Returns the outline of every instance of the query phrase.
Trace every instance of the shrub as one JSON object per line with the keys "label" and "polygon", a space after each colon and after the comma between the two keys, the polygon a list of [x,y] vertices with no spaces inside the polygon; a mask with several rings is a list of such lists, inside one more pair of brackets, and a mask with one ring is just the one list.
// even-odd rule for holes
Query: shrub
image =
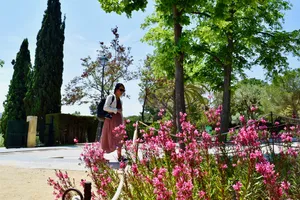
{"label": "shrub", "polygon": [[[78,142],[94,142],[95,140],[98,122],[97,118],[96,117],[88,116],[83,116],[55,113],[57,114],[50,114],[46,115],[46,124],[50,124],[53,117],[53,122],[54,140],[56,144],[74,144],[74,138],[77,138]],[[49,126],[46,127],[46,132],[49,133]]]}
{"label": "shrub", "polygon": [[[207,133],[196,130],[195,126],[186,120],[186,115],[182,114],[181,123],[182,131],[176,135],[180,143],[186,144],[184,149],[179,149],[179,144],[174,142],[171,136],[171,131],[173,126],[172,121],[161,121],[159,129],[139,130],[143,137],[143,143],[138,145],[140,153],[137,157],[137,145],[131,140],[124,141],[127,156],[129,159],[128,163],[120,162],[120,168],[124,170],[125,182],[121,195],[123,199],[176,199],[180,200],[191,199],[285,199],[299,199],[300,195],[298,175],[300,162],[297,147],[291,145],[292,137],[299,137],[299,127],[292,127],[277,136],[283,143],[279,154],[272,155],[262,144],[273,135],[267,131],[266,121],[263,119],[246,122],[242,116],[240,119],[243,127],[237,131],[231,130],[229,134],[232,145],[226,145],[219,143],[216,137]],[[93,199],[110,199],[114,194],[119,181],[116,171],[106,164],[104,153],[99,147],[99,143],[85,145],[81,158],[89,170],[89,173],[93,179],[95,190],[93,194]],[[125,126],[121,125],[115,129],[116,134],[126,135]]]}

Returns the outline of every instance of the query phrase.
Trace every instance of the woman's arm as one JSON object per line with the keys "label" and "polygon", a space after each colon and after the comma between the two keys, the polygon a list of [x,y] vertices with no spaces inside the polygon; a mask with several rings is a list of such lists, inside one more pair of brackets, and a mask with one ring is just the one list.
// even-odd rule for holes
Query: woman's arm
{"label": "woman's arm", "polygon": [[[116,109],[118,108],[113,107],[113,96],[115,95],[109,95],[106,99],[106,101],[104,105],[103,110],[110,113],[114,113],[116,114],[118,110]],[[115,102],[116,98],[114,98],[114,100]]]}

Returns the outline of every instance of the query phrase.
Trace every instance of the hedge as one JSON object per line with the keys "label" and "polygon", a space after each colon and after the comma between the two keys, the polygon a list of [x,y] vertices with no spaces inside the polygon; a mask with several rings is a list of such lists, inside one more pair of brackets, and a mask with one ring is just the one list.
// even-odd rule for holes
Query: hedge
{"label": "hedge", "polygon": [[[46,124],[50,124],[51,123],[51,119],[53,116],[53,120],[54,140],[56,145],[65,144],[74,144],[74,138],[77,138],[79,143],[88,142],[94,142],[95,140],[98,122],[97,118],[92,116],[82,116],[67,114],[56,113],[54,114],[47,114],[46,117]],[[46,129],[46,133],[49,133],[49,126],[47,126]],[[48,137],[45,137],[45,143],[47,143],[47,141]]]}

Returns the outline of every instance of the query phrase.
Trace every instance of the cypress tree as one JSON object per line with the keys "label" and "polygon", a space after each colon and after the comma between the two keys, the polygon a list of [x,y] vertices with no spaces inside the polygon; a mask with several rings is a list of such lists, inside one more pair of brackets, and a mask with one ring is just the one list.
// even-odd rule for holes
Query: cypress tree
{"label": "cypress tree", "polygon": [[4,112],[1,119],[1,133],[5,135],[8,120],[26,120],[26,115],[24,103],[24,99],[28,88],[27,88],[29,80],[28,77],[31,67],[30,52],[28,49],[28,40],[24,39],[21,45],[20,50],[17,54],[16,59],[12,61],[13,66],[14,70],[13,76],[11,80],[6,100],[3,104],[4,108]]}
{"label": "cypress tree", "polygon": [[30,88],[26,96],[25,100],[28,110],[28,114],[39,116],[39,118],[44,119],[45,115],[51,113],[61,113],[61,90],[63,71],[63,48],[64,42],[65,16],[62,21],[61,5],[59,0],[48,0],[47,8],[45,11],[41,28],[38,33],[37,38],[35,57],[35,61],[32,78],[33,80],[30,86]]}

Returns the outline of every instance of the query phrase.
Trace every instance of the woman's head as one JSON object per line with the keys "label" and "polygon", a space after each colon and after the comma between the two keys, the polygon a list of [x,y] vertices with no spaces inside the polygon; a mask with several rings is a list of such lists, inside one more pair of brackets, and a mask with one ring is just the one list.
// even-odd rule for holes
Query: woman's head
{"label": "woman's head", "polygon": [[121,83],[117,83],[114,90],[114,94],[119,97],[123,95],[125,91],[125,88],[123,84]]}

